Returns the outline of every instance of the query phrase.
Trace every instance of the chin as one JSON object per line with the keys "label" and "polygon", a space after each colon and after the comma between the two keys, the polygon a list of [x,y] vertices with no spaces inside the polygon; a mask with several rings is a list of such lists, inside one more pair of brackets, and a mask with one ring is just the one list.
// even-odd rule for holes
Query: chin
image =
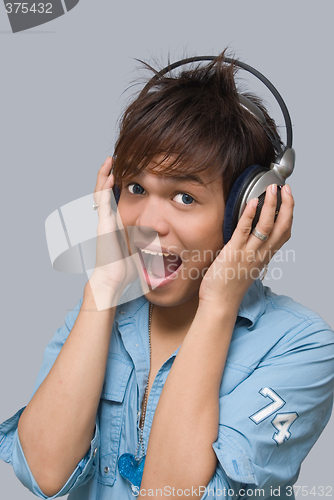
{"label": "chin", "polygon": [[173,286],[171,290],[166,290],[157,288],[145,294],[148,301],[155,305],[163,307],[172,307],[179,306],[188,302],[194,299],[199,296],[199,283],[196,288],[191,290],[176,290]]}

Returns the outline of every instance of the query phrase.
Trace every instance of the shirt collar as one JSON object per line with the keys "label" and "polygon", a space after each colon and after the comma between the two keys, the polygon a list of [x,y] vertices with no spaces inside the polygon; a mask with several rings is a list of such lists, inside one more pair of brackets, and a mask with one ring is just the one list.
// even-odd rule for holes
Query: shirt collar
{"label": "shirt collar", "polygon": [[[248,327],[249,328],[253,327],[265,311],[265,299],[264,288],[261,281],[258,279],[252,283],[252,284],[247,291],[243,299],[239,308],[238,315],[239,317],[247,319],[250,323]],[[118,306],[115,319],[119,324],[123,324],[132,319],[147,300],[144,295],[136,299]]]}
{"label": "shirt collar", "polygon": [[265,310],[265,297],[264,288],[262,282],[258,279],[254,281],[246,293],[243,299],[239,308],[238,315],[240,317],[245,318],[251,322],[248,328],[253,327],[261,316],[262,316]]}

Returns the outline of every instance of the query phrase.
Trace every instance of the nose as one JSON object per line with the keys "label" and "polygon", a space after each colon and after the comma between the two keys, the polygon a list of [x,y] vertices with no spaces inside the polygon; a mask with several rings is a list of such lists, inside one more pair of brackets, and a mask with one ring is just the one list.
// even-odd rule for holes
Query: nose
{"label": "nose", "polygon": [[169,233],[170,227],[168,219],[168,210],[164,201],[154,196],[149,196],[143,203],[141,207],[140,213],[136,221],[136,226],[138,226],[143,233],[148,234],[152,233],[157,234],[161,237]]}

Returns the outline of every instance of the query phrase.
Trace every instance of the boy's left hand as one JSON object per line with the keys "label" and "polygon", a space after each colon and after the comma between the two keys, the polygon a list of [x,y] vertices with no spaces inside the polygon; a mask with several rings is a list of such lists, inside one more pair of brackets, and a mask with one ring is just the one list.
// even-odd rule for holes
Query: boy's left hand
{"label": "boy's left hand", "polygon": [[230,240],[223,248],[206,273],[202,281],[199,292],[200,303],[208,303],[222,306],[226,305],[236,313],[247,290],[254,280],[258,278],[262,269],[268,264],[271,258],[291,236],[291,231],[293,216],[294,200],[289,186],[285,185],[281,190],[282,202],[279,213],[275,222],[277,199],[277,185],[272,185],[267,188],[265,202],[256,228],[263,236],[268,236],[267,240],[263,241],[251,232],[252,223],[256,212],[257,199],[249,201]]}

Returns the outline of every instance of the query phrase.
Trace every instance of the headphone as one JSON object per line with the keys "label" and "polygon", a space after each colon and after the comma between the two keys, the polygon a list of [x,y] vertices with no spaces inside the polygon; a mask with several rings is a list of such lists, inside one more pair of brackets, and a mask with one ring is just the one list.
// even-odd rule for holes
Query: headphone
{"label": "headphone", "polygon": [[[240,105],[256,118],[279,153],[269,168],[258,165],[252,165],[246,168],[241,175],[237,178],[232,187],[226,203],[223,227],[223,233],[224,245],[229,241],[248,202],[255,197],[259,199],[252,227],[254,229],[259,219],[265,198],[267,187],[272,184],[277,184],[277,203],[275,221],[281,205],[281,197],[280,190],[288,177],[292,174],[295,163],[295,152],[292,146],[293,135],[291,119],[286,104],[273,84],[260,72],[247,64],[237,60],[225,58],[224,62],[235,65],[252,74],[266,86],[274,96],[280,107],[284,118],[286,129],[286,145],[282,147],[279,135],[267,126],[265,116],[259,107],[249,99],[242,95],[238,94]],[[168,65],[153,76],[143,89],[142,93],[162,76],[176,68],[193,62],[210,61],[216,60],[217,56],[197,56],[180,60]],[[120,189],[114,185],[114,192],[117,204],[120,197]]]}

